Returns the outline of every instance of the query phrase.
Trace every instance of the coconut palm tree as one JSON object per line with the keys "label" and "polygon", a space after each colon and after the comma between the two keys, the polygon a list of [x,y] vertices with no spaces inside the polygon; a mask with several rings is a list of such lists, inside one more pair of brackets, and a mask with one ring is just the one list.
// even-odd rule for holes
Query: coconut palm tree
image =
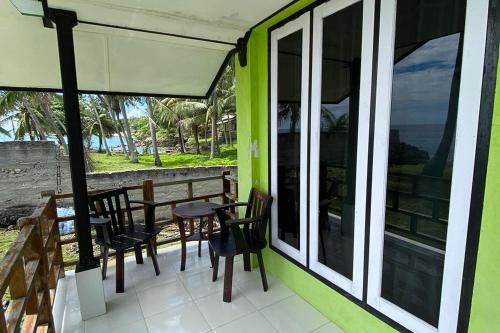
{"label": "coconut palm tree", "polygon": [[183,132],[183,121],[186,115],[186,111],[187,109],[180,106],[181,100],[174,98],[166,98],[160,101],[156,100],[159,107],[161,111],[159,113],[159,121],[165,126],[174,126],[177,130],[178,137],[180,142],[181,152],[185,153],[186,151]]}
{"label": "coconut palm tree", "polygon": [[[101,146],[103,142],[106,152],[106,156],[112,156],[111,151],[107,143],[106,136],[111,136],[114,131],[112,120],[110,118],[106,119],[108,115],[102,109],[98,108],[97,97],[94,95],[87,95],[82,97],[82,101],[86,106],[88,111],[89,121],[89,126],[92,127],[97,123],[98,127],[99,147],[99,152],[101,152]],[[103,121],[109,122],[107,131],[105,132]],[[90,133],[94,133],[94,128],[87,131]],[[91,119],[96,120],[91,122]]]}
{"label": "coconut palm tree", "polygon": [[[55,98],[56,98],[54,94],[50,94],[45,92],[36,93],[35,97],[40,109],[52,125],[50,128],[51,130],[57,138],[59,142],[63,147],[66,154],[70,154],[69,153],[68,147],[64,137],[64,133],[66,133],[66,127],[62,120],[57,116],[53,110],[52,106]],[[61,100],[57,102],[62,102]],[[64,115],[61,116],[64,117]]]}
{"label": "coconut palm tree", "polygon": [[217,126],[217,122],[223,113],[232,112],[235,101],[234,95],[235,91],[234,78],[234,57],[229,63],[211,95],[208,102],[209,107],[207,110],[207,119],[211,119],[212,131],[212,141],[211,146],[210,159],[214,158],[216,148],[219,155],[220,155],[220,147],[218,141]]}
{"label": "coconut palm tree", "polygon": [[86,96],[81,99],[81,107],[82,131],[83,139],[87,140],[89,147],[91,144],[92,136],[96,135],[99,139],[99,151],[102,151],[102,145],[106,146],[107,153],[111,154],[105,140],[113,135],[114,129],[111,119],[106,112],[101,109],[96,108],[90,96]]}
{"label": "coconut palm tree", "polygon": [[47,133],[55,134],[62,147],[68,152],[66,143],[64,138],[65,126],[55,114],[53,110],[53,102],[54,96],[46,93],[28,92],[13,91],[3,92],[0,96],[0,115],[4,115],[4,120],[11,120],[16,119],[18,127],[14,135],[16,139],[21,140],[27,135],[33,140],[37,138],[41,140],[47,140]]}
{"label": "coconut palm tree", "polygon": [[129,160],[129,153],[127,148],[124,142],[122,134],[123,130],[123,127],[121,123],[118,118],[118,116],[115,112],[112,107],[112,100],[105,95],[97,95],[100,101],[101,101],[101,105],[107,109],[114,126],[116,132],[118,136],[122,150],[124,154],[125,159]]}
{"label": "coconut palm tree", "polygon": [[107,96],[103,97],[110,106],[109,106],[116,117],[116,123],[121,125],[120,114],[123,118],[123,126],[125,138],[127,142],[128,151],[131,163],[138,163],[137,151],[132,135],[128,118],[126,111],[126,104],[132,104],[133,97],[112,95]]}
{"label": "coconut palm tree", "polygon": [[152,97],[146,97],[146,102],[148,114],[148,121],[150,130],[153,152],[155,162],[155,166],[161,167],[162,163],[159,156],[157,141],[156,132],[156,124],[154,121],[154,111]]}

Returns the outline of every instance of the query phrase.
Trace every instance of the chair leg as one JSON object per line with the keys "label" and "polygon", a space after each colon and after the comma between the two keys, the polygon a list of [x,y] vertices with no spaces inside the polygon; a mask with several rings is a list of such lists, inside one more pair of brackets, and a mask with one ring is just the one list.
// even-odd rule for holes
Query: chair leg
{"label": "chair leg", "polygon": [[123,293],[124,291],[124,252],[122,251],[116,251],[116,293]]}
{"label": "chair leg", "polygon": [[243,253],[244,271],[246,271],[250,272],[251,270],[250,257],[250,253]]}
{"label": "chair leg", "polygon": [[233,271],[234,256],[230,256],[232,257],[226,257],[225,260],[225,267],[224,280],[223,301],[227,303],[231,302],[232,291],[232,287]]}
{"label": "chair leg", "polygon": [[213,272],[212,281],[215,282],[217,280],[218,276],[219,257],[219,255],[215,254],[214,258],[213,267]]}
{"label": "chair leg", "polygon": [[104,246],[101,246],[100,248],[102,260],[102,279],[104,280],[106,279],[107,271],[107,265],[109,252],[109,248]]}
{"label": "chair leg", "polygon": [[257,253],[258,260],[259,266],[262,282],[263,287],[264,291],[267,291],[268,289],[268,285],[265,271],[263,259],[261,251],[259,250]]}
{"label": "chair leg", "polygon": [[151,256],[152,261],[154,266],[155,272],[157,276],[160,275],[160,271],[159,266],[157,260],[156,254],[154,250],[154,240],[153,238],[149,240],[147,245],[149,250],[150,250]]}
{"label": "chair leg", "polygon": [[144,263],[143,258],[142,251],[142,247],[141,245],[137,245],[134,247],[135,253],[136,263],[138,264],[142,264]]}

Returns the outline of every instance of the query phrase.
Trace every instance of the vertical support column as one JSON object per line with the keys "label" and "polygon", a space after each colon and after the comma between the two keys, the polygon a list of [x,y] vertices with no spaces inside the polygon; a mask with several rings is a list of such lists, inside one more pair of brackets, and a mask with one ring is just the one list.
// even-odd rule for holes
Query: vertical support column
{"label": "vertical support column", "polygon": [[104,314],[106,310],[103,286],[99,261],[94,257],[93,252],[88,203],[81,121],[80,116],[76,69],[73,36],[73,27],[77,25],[77,17],[75,12],[50,8],[49,14],[51,20],[55,22],[56,26],[63,96],[68,142],[75,215],[75,226],[79,250],[79,261],[76,267],[76,275],[77,289],[80,301],[80,309],[83,321]]}
{"label": "vertical support column", "polygon": [[73,37],[73,27],[77,25],[77,18],[75,12],[55,9],[51,10],[52,18],[56,25],[64,105],[69,151],[71,175],[73,194],[76,225],[75,224],[78,241],[79,251],[79,262],[77,265],[76,272],[94,268],[99,267],[98,261],[94,258],[93,253],[89,216],[87,190],[82,132],[79,105],[75,59]]}

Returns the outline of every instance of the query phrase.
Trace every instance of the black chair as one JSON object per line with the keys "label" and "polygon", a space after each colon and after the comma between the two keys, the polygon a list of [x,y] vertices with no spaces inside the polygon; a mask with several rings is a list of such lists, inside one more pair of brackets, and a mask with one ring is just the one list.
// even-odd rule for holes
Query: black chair
{"label": "black chair", "polygon": [[[123,188],[100,192],[96,194],[89,194],[89,204],[92,215],[90,222],[95,228],[96,232],[96,244],[100,245],[103,260],[102,275],[105,280],[106,274],[109,249],[115,250],[116,256],[116,292],[120,293],[124,292],[124,252],[129,249],[134,248],[135,250],[136,264],[143,264],[142,249],[142,244],[146,245],[151,256],[156,275],[160,274],[159,266],[157,262],[155,240],[162,229],[154,226],[154,214],[157,203],[149,201],[133,200],[129,200],[127,190]],[[140,223],[134,224],[132,216],[132,208],[130,204],[139,204],[144,206],[145,218],[145,224]],[[122,202],[126,206],[122,210]],[[124,213],[127,217],[125,222]]]}
{"label": "black chair", "polygon": [[[212,280],[216,282],[218,273],[219,257],[225,257],[225,267],[223,301],[231,303],[234,256],[243,254],[244,260],[244,267],[246,271],[250,271],[250,252],[257,255],[264,292],[268,290],[268,286],[264,266],[261,250],[265,248],[267,244],[266,237],[265,239],[267,225],[271,212],[272,197],[264,194],[252,188],[250,193],[248,203],[236,203],[223,205],[215,209],[221,225],[221,232],[209,236],[209,244],[215,254]],[[230,219],[227,210],[237,206],[246,206],[246,211],[245,218],[241,219]]]}

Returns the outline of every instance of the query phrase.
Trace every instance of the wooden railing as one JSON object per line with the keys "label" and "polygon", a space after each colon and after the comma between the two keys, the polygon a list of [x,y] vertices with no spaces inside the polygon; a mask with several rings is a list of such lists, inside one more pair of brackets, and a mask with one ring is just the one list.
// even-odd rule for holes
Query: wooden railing
{"label": "wooden railing", "polygon": [[[155,183],[151,180],[144,180],[141,185],[123,186],[132,194],[136,191],[141,191],[143,200],[160,202],[159,207],[169,207],[171,213],[177,205],[195,201],[209,201],[215,199],[219,199],[224,203],[228,203],[237,201],[237,179],[230,175],[230,171],[224,171],[221,175],[192,179],[175,181],[159,182]],[[186,185],[186,193],[185,197],[174,199],[176,200],[161,201],[161,197],[155,194],[155,189],[172,186],[177,186],[179,185]],[[200,195],[195,195],[192,185],[217,180],[222,182],[222,190],[217,192]],[[44,192],[41,196],[49,196],[57,201],[60,200],[72,198],[72,193],[56,194],[52,192]],[[177,236],[156,241],[158,246],[179,241],[181,239]],[[77,242],[75,234],[69,237],[64,237],[60,244],[64,245],[73,244]],[[174,216],[170,218],[155,220],[156,225],[160,227],[166,226]],[[75,259],[63,261],[63,267],[69,267],[74,266],[78,261]],[[64,217],[56,217],[56,221],[60,223],[66,221],[74,220],[74,216],[66,216]],[[188,229],[192,234],[194,231],[194,221],[190,220]],[[139,211],[145,208],[141,206],[132,208],[133,211]],[[89,193],[107,190],[103,188],[96,191],[92,191]],[[95,253],[96,257],[100,259],[100,254]],[[110,253],[109,256],[114,256],[114,253]]]}
{"label": "wooden railing", "polygon": [[62,267],[62,253],[58,225],[56,221],[56,200],[52,197],[44,198],[43,203],[31,216],[19,219],[18,224],[20,231],[17,238],[13,243],[3,259],[0,268],[0,293],[2,299],[11,298],[6,303],[8,307],[0,306],[0,332],[55,332],[52,314],[52,308],[58,281],[64,274]]}

